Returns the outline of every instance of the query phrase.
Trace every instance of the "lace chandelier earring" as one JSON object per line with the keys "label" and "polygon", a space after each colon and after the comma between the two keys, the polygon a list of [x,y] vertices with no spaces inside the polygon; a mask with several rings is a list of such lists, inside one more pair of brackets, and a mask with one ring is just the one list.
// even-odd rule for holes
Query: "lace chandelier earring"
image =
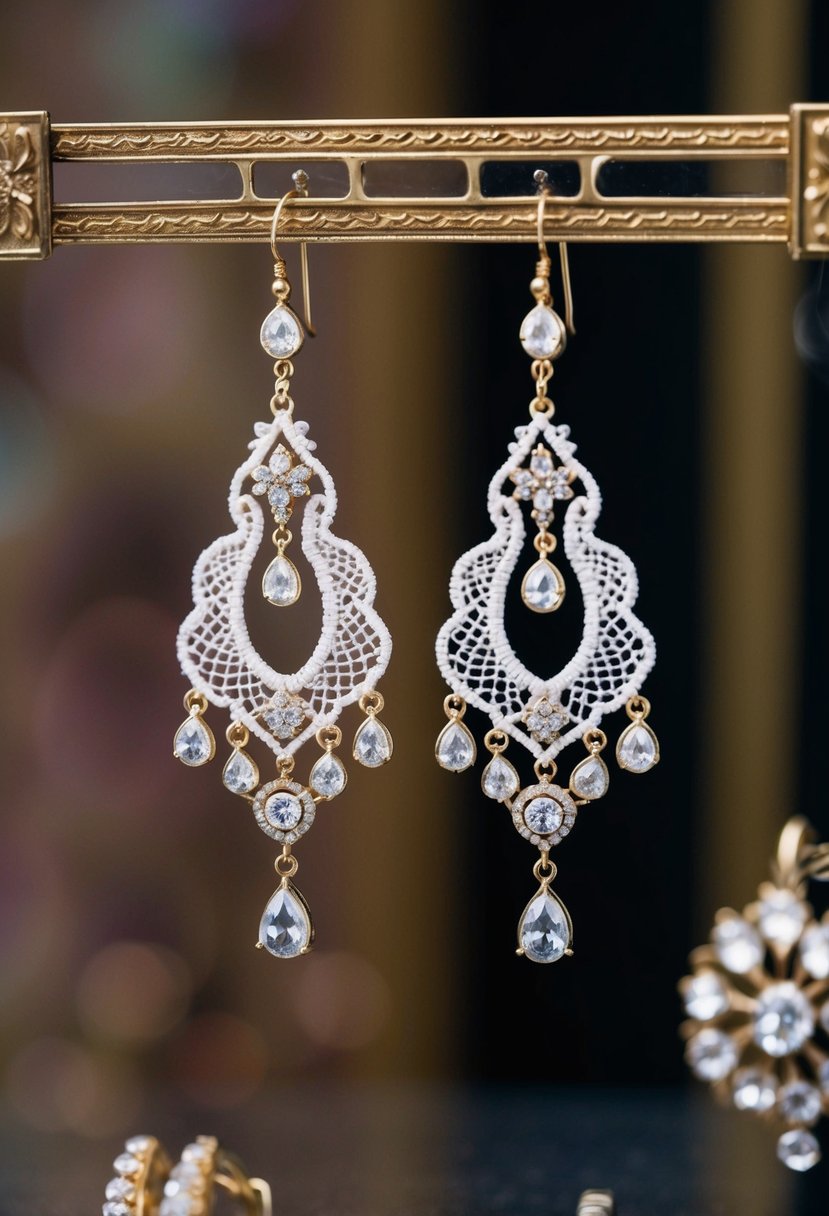
{"label": "lace chandelier earring", "polygon": [[[232,478],[228,508],[236,530],[214,541],[198,559],[193,574],[194,607],[178,631],[180,669],[192,685],[184,700],[188,716],[175,735],[174,755],[191,768],[208,763],[216,753],[215,739],[205,717],[209,705],[227,709],[231,720],[225,734],[230,748],[221,777],[226,788],[249,803],[259,828],[282,847],[274,865],[281,881],[261,916],[258,945],[281,959],[308,953],[315,935],[307,902],[292,881],[299,866],[292,847],[312,827],[319,805],[341,794],[348,778],[337,751],[343,736],[337,723],[344,709],[356,701],[365,715],[353,738],[353,758],[369,768],[379,767],[392,757],[392,736],[378,717],[384,703],[375,686],[386,670],[391,654],[391,636],[374,608],[375,576],[362,550],[330,531],[338,500],[331,475],[315,454],[316,444],[308,438],[308,424],[294,419],[290,386],[294,357],[305,342],[302,324],[287,303],[291,288],[274,240],[286,201],[307,195],[307,175],[294,173],[295,189],[283,195],[274,214],[271,237],[275,276],[272,289],[276,304],[261,326],[260,341],[275,361],[275,390],[271,403],[272,420],[255,424],[249,454]],[[303,586],[290,555],[293,535],[288,526],[302,510],[300,547],[317,580],[322,601],[322,630],[312,653],[292,672],[279,671],[257,652],[251,640],[245,615],[245,594],[257,590],[250,584],[253,564],[266,540],[267,515],[272,516],[274,553],[261,579],[261,594],[278,611],[272,624],[279,630],[278,614],[300,601]],[[276,756],[276,776],[261,778],[257,762],[246,748],[252,735]],[[296,752],[313,738],[321,749],[304,782],[293,778]],[[313,337],[308,306],[306,246],[301,247],[308,331]]]}
{"label": "lace chandelier earring", "polygon": [[[608,740],[599,725],[606,715],[625,705],[630,721],[616,742],[616,759],[621,768],[642,774],[659,762],[659,745],[647,719],[651,705],[639,692],[656,658],[652,635],[632,611],[638,588],[636,570],[625,552],[595,537],[594,528],[602,504],[599,489],[590,472],[577,460],[567,425],[553,426],[553,403],[546,393],[555,360],[565,349],[567,329],[574,334],[566,245],[560,245],[567,326],[553,309],[549,281],[551,263],[543,240],[546,174],[538,171],[538,261],[530,289],[536,303],[520,327],[520,343],[531,358],[536,391],[530,406],[530,424],[517,427],[507,458],[490,482],[487,506],[495,533],[458,559],[449,582],[453,613],[440,630],[435,647],[438,665],[451,693],[443,703],[448,720],[436,740],[436,759],[444,769],[462,773],[476,762],[476,741],[463,719],[468,705],[482,711],[493,724],[483,740],[490,757],[482,773],[483,794],[507,807],[517,831],[541,853],[533,871],[540,886],[526,907],[518,926],[518,954],[544,964],[572,954],[573,926],[565,906],[550,888],[557,872],[549,852],[571,832],[580,808],[607,793],[610,773],[602,755]],[[527,668],[514,653],[505,629],[505,609],[526,538],[524,518],[526,507],[535,532],[533,543],[537,558],[523,574],[519,595],[526,610],[551,615],[561,606],[566,590],[564,575],[551,558],[557,548],[555,508],[564,506],[563,551],[580,587],[584,608],[583,636],[575,654],[557,674],[546,678]],[[566,785],[555,783],[558,754],[581,738],[587,754],[574,766]],[[511,739],[532,754],[536,781],[527,786],[505,754]]]}

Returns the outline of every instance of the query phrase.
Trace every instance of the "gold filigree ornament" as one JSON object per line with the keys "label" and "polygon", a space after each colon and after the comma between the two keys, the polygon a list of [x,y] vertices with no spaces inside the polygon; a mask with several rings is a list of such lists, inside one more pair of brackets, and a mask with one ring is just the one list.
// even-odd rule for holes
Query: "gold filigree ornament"
{"label": "gold filigree ornament", "polygon": [[796,816],[783,829],[771,871],[773,879],[760,885],[757,900],[739,913],[727,908],[717,912],[709,943],[695,950],[689,959],[693,972],[678,985],[689,1019],[682,1025],[688,1065],[699,1079],[709,1082],[722,1102],[763,1117],[778,1128],[777,1157],[792,1170],[806,1171],[817,1163],[822,1152],[812,1129],[829,1109],[829,912],[818,920],[806,897],[809,880],[829,881],[829,844],[814,845],[808,821]]}
{"label": "gold filigree ornament", "polygon": [[36,172],[37,158],[30,131],[23,125],[13,129],[4,121],[0,126],[0,238],[9,232],[21,241],[31,241],[35,233],[36,215],[37,180]]}

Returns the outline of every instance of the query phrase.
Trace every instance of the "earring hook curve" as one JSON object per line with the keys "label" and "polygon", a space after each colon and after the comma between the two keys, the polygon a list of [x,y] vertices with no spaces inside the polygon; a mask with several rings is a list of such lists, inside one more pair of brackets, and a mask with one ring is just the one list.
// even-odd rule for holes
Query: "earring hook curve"
{"label": "earring hook curve", "polygon": [[[533,174],[538,190],[537,231],[537,240],[540,259],[550,262],[544,235],[544,224],[546,205],[550,193],[547,170],[539,169]],[[567,246],[566,242],[558,241],[565,306],[565,321],[566,329],[571,335],[575,335],[573,297]]]}
{"label": "earring hook curve", "polygon": [[[284,274],[285,262],[277,247],[276,240],[277,232],[285,203],[296,198],[304,199],[308,197],[308,175],[301,168],[291,176],[296,187],[281,195],[274,212],[270,233],[270,247],[278,273]],[[303,241],[300,245],[301,272],[304,307],[304,322],[306,331],[311,338],[317,336],[311,317],[309,277],[307,243]]]}

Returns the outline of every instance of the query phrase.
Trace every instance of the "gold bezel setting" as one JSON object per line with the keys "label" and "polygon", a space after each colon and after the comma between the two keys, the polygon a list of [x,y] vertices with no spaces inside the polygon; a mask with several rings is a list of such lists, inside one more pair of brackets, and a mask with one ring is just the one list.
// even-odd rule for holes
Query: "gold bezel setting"
{"label": "gold bezel setting", "polygon": [[[313,797],[305,787],[299,783],[285,778],[280,778],[262,785],[254,797],[252,806],[255,818],[261,830],[272,839],[282,844],[292,844],[307,832],[314,822],[316,807]],[[266,807],[270,799],[280,793],[289,794],[298,800],[301,808],[300,817],[292,827],[283,829],[276,827],[268,816]]]}
{"label": "gold bezel setting", "polygon": [[[578,809],[569,792],[561,787],[550,782],[542,782],[524,788],[512,802],[510,808],[514,824],[521,835],[543,851],[557,844],[569,834],[575,823]],[[538,798],[547,798],[556,803],[561,812],[561,823],[554,831],[542,834],[531,829],[525,819],[525,809]]]}

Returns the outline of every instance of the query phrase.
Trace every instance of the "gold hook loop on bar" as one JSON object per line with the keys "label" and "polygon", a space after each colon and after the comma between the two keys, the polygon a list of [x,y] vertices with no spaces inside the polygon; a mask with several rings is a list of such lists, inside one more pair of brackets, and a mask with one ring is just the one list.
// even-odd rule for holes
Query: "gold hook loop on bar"
{"label": "gold hook loop on bar", "polygon": [[786,824],[780,834],[775,862],[775,873],[777,878],[783,885],[795,887],[803,880],[805,872],[804,865],[808,859],[810,841],[814,839],[814,832],[808,820],[801,816],[794,816]]}
{"label": "gold hook loop on bar", "polygon": [[[537,240],[540,259],[550,262],[544,235],[544,223],[547,198],[550,194],[547,170],[537,170],[533,176],[538,187]],[[566,329],[571,335],[575,335],[573,298],[567,246],[566,242],[558,242],[565,304],[565,319]]]}
{"label": "gold hook loop on bar", "polygon": [[[280,197],[274,212],[270,235],[270,245],[275,264],[285,265],[284,261],[277,248],[276,237],[284,206],[289,200],[308,197],[308,176],[304,170],[297,170],[292,176],[295,186]],[[300,245],[301,272],[304,308],[304,320],[306,331],[311,338],[317,335],[311,317],[308,256],[307,243],[303,241]]]}

